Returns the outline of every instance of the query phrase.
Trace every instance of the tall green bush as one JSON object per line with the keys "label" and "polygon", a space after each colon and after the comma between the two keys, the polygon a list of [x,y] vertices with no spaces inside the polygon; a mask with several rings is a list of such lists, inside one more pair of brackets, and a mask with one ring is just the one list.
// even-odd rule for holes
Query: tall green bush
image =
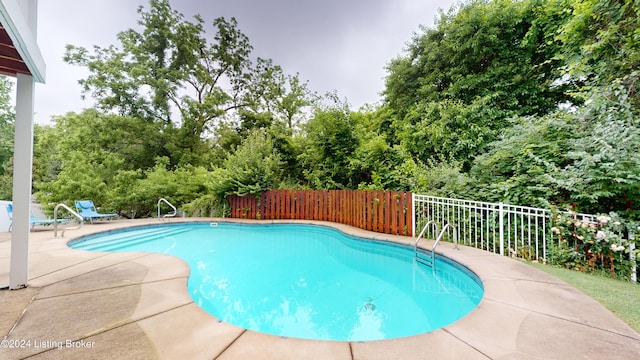
{"label": "tall green bush", "polygon": [[209,189],[215,194],[219,196],[234,194],[242,196],[251,194],[256,195],[265,190],[278,187],[282,179],[282,172],[283,164],[279,154],[275,151],[271,137],[264,131],[255,131],[247,137],[239,147],[224,161],[223,166],[212,171],[208,185]]}

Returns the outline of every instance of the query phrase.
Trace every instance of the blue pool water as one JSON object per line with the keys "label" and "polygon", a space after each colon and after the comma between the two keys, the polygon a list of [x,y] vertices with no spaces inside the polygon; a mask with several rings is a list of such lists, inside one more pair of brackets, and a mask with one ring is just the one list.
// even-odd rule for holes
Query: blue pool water
{"label": "blue pool water", "polygon": [[278,224],[267,225],[188,223],[131,228],[127,230],[103,233],[69,242],[71,248],[102,251],[141,251],[171,254],[185,260],[191,268],[187,289],[196,303],[218,319],[251,330],[288,337],[334,340],[364,341],[403,337],[431,331],[447,325],[463,317],[475,308],[483,296],[483,289],[478,278],[468,270],[443,257],[437,257],[435,269],[415,261],[413,248],[395,244],[352,237],[332,228],[308,225]]}

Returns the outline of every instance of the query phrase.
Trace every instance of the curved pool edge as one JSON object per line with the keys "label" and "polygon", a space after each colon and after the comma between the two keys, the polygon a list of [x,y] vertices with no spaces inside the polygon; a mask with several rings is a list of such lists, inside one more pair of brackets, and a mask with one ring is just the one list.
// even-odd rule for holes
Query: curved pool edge
{"label": "curved pool edge", "polygon": [[[56,310],[49,315],[61,337],[95,339],[98,346],[93,351],[100,351],[104,354],[116,354],[128,345],[127,333],[135,328],[143,330],[157,357],[214,358],[226,359],[247,358],[389,359],[450,358],[496,358],[509,356],[520,357],[558,358],[579,357],[608,352],[630,357],[640,355],[640,336],[598,303],[561,281],[518,261],[464,246],[458,252],[448,243],[440,244],[438,252],[464,265],[480,277],[484,286],[485,294],[478,307],[464,318],[444,328],[428,333],[404,338],[364,342],[348,342],[290,339],[248,331],[219,321],[202,310],[189,299],[183,260],[163,255],[112,253],[90,254],[89,252],[67,248],[67,241],[91,233],[138,225],[158,224],[156,219],[135,221],[115,221],[111,223],[88,225],[77,231],[67,233],[68,239],[52,239],[52,234],[47,232],[32,233],[30,251],[30,287],[37,289],[39,293],[31,304],[27,305],[28,315],[38,313],[38,300],[51,302],[48,309],[59,309],[70,306],[66,296],[41,296],[77,281],[82,276],[119,266],[136,268],[135,274],[143,272],[142,280],[125,286],[140,287],[140,294],[132,314],[115,322],[111,320],[97,321],[110,312],[109,304],[100,303],[101,309],[96,309],[95,330],[85,331],[91,324],[79,323],[80,319],[56,318]],[[201,219],[205,221],[222,221],[252,223],[304,223],[334,227],[352,236],[397,242],[412,245],[412,238],[374,233],[339,224],[313,221],[249,221],[225,219]],[[26,317],[17,324],[15,333],[29,333],[29,323]],[[82,303],[91,310],[98,301]],[[100,288],[100,284],[81,284],[90,287]],[[0,250],[5,251],[5,243],[0,241]],[[181,218],[170,222],[182,222]],[[97,290],[95,296],[103,295]]]}

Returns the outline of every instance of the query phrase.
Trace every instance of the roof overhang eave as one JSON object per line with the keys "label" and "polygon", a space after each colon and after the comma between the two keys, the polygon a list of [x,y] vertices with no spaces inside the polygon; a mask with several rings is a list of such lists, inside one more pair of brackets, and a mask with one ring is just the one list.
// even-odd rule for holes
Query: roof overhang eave
{"label": "roof overhang eave", "polygon": [[0,19],[19,54],[36,82],[44,83],[46,74],[46,66],[39,48],[37,44],[36,37],[32,30],[28,25],[23,16],[21,10],[14,1],[0,1]]}

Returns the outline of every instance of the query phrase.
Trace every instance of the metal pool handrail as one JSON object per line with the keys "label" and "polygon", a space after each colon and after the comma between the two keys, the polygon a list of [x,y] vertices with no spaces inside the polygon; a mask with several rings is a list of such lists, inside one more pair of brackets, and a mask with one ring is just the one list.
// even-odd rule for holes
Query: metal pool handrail
{"label": "metal pool handrail", "polygon": [[457,227],[450,223],[444,225],[442,229],[439,233],[430,251],[430,258],[428,259],[422,258],[418,256],[418,243],[421,239],[430,224],[436,229],[434,233],[438,233],[438,225],[434,220],[430,220],[424,227],[420,234],[418,236],[414,244],[414,255],[416,260],[421,262],[427,265],[434,267],[435,263],[435,250],[438,244],[444,235],[448,228],[452,228],[454,231],[454,239],[455,249],[459,250],[458,237]]}
{"label": "metal pool handrail", "polygon": [[416,239],[414,243],[414,257],[415,259],[424,263],[427,265],[429,265],[433,266],[434,256],[433,257],[433,252],[432,250],[431,263],[429,264],[424,261],[427,259],[420,258],[418,255],[418,245],[419,241],[423,238],[423,236],[427,229],[430,225],[435,229],[434,233],[438,233],[438,228],[439,230],[438,224],[433,220],[429,220],[425,225],[420,233]]}
{"label": "metal pool handrail", "polygon": [[[160,198],[158,201],[157,205],[158,217],[159,220],[163,220],[168,217],[175,217],[177,213],[177,211],[176,207],[167,200],[164,198]],[[168,205],[173,209],[173,212],[171,213],[166,214],[161,217],[161,211],[160,206],[162,202],[163,202]]]}
{"label": "metal pool handrail", "polygon": [[435,233],[438,233],[438,224],[433,220],[431,220],[427,222],[420,233],[417,237],[414,243],[414,251],[417,252],[418,244],[418,243],[423,236],[430,224],[431,225],[435,228]]}
{"label": "metal pool handrail", "polygon": [[61,206],[62,207],[72,214],[74,216],[79,219],[79,224],[77,227],[73,227],[69,228],[68,227],[64,227],[61,232],[61,237],[64,237],[64,233],[67,229],[72,230],[78,229],[82,227],[84,222],[84,218],[65,204],[61,203],[57,204],[54,208],[54,238],[57,238],[58,216],[58,210]]}

